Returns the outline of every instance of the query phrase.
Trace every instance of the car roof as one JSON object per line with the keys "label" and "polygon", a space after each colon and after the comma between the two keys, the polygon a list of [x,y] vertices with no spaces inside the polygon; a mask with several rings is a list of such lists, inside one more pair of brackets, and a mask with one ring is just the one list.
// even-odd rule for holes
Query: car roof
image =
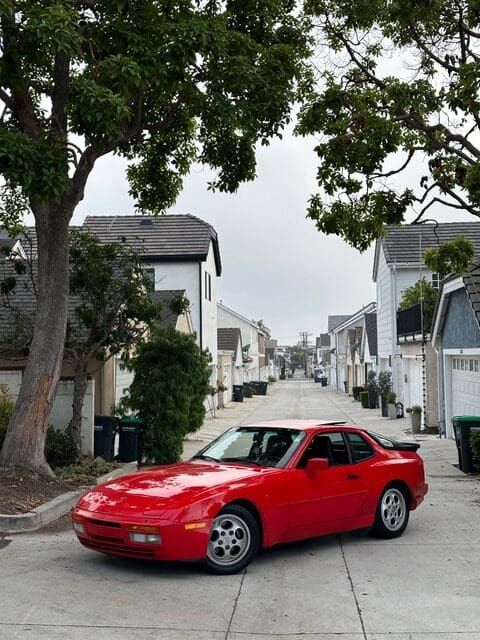
{"label": "car roof", "polygon": [[[345,422],[340,420],[323,420],[301,419],[285,419],[281,420],[262,421],[238,426],[273,428],[298,429],[308,431],[316,430],[320,427],[327,427],[339,425],[343,426],[347,426]],[[358,429],[358,427],[348,425],[348,428]]]}

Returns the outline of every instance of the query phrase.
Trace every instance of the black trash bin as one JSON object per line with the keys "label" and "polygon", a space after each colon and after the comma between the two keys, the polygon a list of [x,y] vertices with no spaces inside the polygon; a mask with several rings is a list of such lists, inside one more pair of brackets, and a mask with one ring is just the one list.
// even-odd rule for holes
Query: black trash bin
{"label": "black trash bin", "polygon": [[249,382],[243,384],[243,397],[246,398],[251,398],[253,395],[253,388]]}
{"label": "black trash bin", "polygon": [[452,422],[454,429],[456,443],[458,452],[459,466],[460,470],[466,473],[472,473],[475,471],[471,447],[470,436],[472,431],[480,429],[480,416],[452,416]]}
{"label": "black trash bin", "polygon": [[141,419],[137,417],[126,417],[120,421],[118,429],[119,433],[119,449],[118,458],[120,462],[130,462],[136,460],[141,466],[143,453],[143,433],[146,426],[145,422]]}
{"label": "black trash bin", "polygon": [[233,385],[233,401],[238,402],[243,402],[243,394],[244,388],[243,390],[243,385]]}
{"label": "black trash bin", "polygon": [[268,382],[264,381],[253,381],[249,383],[253,388],[256,395],[267,395]]}
{"label": "black trash bin", "polygon": [[118,418],[114,416],[100,415],[94,415],[94,453],[95,457],[101,457],[107,461],[112,461],[114,457],[114,444],[119,422]]}

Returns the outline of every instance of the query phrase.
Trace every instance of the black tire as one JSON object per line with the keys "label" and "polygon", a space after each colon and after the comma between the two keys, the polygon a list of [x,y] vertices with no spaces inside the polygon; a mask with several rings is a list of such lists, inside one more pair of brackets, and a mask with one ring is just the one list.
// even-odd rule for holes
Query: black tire
{"label": "black tire", "polygon": [[259,526],[255,518],[249,510],[239,505],[233,504],[223,508],[216,517],[212,525],[205,563],[208,570],[212,573],[223,575],[234,574],[244,569],[257,553],[260,545],[260,533]]}
{"label": "black tire", "polygon": [[374,524],[372,530],[373,535],[379,538],[390,539],[401,536],[407,526],[409,519],[409,499],[406,490],[398,485],[389,485],[382,493],[377,506]]}

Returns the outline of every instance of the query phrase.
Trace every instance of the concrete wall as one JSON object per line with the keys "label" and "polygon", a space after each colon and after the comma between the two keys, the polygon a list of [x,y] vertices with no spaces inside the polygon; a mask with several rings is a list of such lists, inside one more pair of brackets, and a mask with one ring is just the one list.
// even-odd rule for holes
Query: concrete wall
{"label": "concrete wall", "polygon": [[[64,379],[59,382],[55,399],[53,403],[48,423],[58,429],[65,430],[71,420],[72,414],[73,388],[73,381]],[[92,379],[88,383],[82,413],[81,450],[83,455],[93,454],[93,436],[95,384]],[[22,381],[22,371],[18,370],[0,370],[0,384],[7,384],[11,394],[16,401]]]}

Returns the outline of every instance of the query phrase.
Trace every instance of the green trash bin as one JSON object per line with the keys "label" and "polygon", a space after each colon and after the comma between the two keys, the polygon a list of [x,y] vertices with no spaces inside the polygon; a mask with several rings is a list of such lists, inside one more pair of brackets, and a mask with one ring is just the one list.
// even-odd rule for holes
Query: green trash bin
{"label": "green trash bin", "polygon": [[459,469],[465,473],[472,473],[475,471],[471,447],[470,437],[473,430],[480,430],[480,416],[454,416],[452,419],[458,453]]}
{"label": "green trash bin", "polygon": [[121,462],[130,462],[136,460],[141,466],[143,454],[143,433],[146,426],[145,422],[140,418],[131,416],[123,419],[119,422],[118,430],[119,436],[119,445],[118,460]]}

